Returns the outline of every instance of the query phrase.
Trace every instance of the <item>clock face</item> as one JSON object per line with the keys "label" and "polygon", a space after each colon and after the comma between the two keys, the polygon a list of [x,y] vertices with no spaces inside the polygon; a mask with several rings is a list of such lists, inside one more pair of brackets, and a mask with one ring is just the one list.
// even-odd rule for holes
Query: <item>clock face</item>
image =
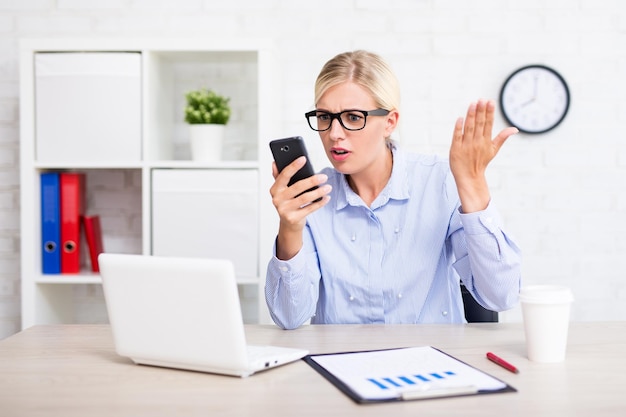
{"label": "clock face", "polygon": [[509,76],[502,88],[500,96],[500,106],[504,116],[509,124],[516,127],[522,132],[534,134],[547,132],[561,123],[566,115],[569,108],[570,98],[569,90],[565,81],[554,69],[541,65],[530,65],[519,69]]}

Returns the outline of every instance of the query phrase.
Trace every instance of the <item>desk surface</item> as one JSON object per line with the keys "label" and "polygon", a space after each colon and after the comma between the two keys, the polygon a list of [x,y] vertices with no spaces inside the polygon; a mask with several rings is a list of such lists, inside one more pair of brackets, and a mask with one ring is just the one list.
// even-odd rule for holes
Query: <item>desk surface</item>
{"label": "desk surface", "polygon": [[[502,394],[365,405],[357,405],[302,361],[260,373],[244,379],[137,365],[115,353],[110,328],[106,325],[66,325],[33,327],[0,342],[0,415],[13,417],[28,416],[196,416],[353,416],[453,415],[474,416],[588,416],[623,415],[626,411],[626,322],[571,323],[567,360],[558,364],[536,364],[526,359],[522,324],[416,325],[331,325],[304,326],[294,331],[284,331],[272,326],[248,325],[246,330],[249,343],[304,347],[315,353],[432,345],[512,385],[519,392]],[[516,365],[520,370],[520,374],[512,374],[486,359],[486,351],[493,351]]]}

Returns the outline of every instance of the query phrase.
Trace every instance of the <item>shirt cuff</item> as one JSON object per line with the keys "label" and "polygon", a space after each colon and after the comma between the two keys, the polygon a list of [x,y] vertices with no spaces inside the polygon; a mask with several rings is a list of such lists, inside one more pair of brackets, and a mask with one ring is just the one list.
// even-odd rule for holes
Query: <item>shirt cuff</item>
{"label": "shirt cuff", "polygon": [[274,243],[273,252],[273,257],[271,261],[273,264],[273,269],[279,273],[281,279],[288,281],[293,277],[302,275],[301,271],[303,271],[305,267],[305,258],[301,249],[295,256],[288,260],[281,260],[276,257],[276,243]]}
{"label": "shirt cuff", "polygon": [[501,229],[501,219],[499,214],[495,208],[490,202],[486,209],[476,212],[464,214],[459,210],[462,225],[465,233],[469,235],[475,234],[495,233]]}

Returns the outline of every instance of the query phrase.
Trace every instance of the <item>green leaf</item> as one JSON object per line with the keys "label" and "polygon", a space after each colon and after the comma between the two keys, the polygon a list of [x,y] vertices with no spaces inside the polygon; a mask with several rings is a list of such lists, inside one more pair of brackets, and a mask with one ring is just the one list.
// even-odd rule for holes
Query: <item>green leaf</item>
{"label": "green leaf", "polygon": [[188,92],[185,95],[187,102],[187,106],[185,109],[185,121],[190,124],[227,124],[231,114],[231,110],[229,102],[230,98],[219,95],[213,91],[202,87],[201,89]]}

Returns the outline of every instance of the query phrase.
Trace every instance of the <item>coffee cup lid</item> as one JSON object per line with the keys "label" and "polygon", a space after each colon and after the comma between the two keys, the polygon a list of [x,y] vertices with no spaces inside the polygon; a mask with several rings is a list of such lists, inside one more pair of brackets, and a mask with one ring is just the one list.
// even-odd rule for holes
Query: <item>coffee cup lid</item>
{"label": "coffee cup lid", "polygon": [[568,287],[553,285],[529,285],[521,288],[519,296],[521,302],[544,304],[552,304],[569,303],[574,301],[573,293]]}

